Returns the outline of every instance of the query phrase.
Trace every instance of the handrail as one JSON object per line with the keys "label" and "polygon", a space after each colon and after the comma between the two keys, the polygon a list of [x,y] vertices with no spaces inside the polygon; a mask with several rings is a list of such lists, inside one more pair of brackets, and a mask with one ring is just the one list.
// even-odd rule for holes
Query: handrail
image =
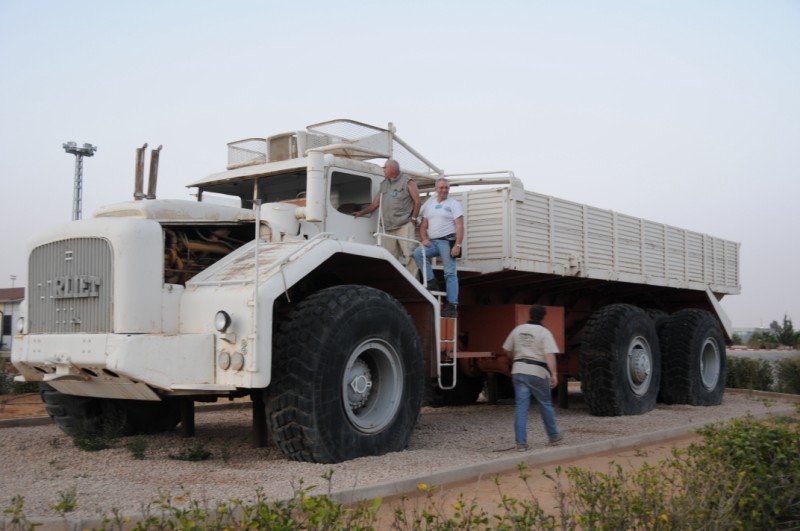
{"label": "handrail", "polygon": [[[457,319],[453,319],[452,328],[452,338],[448,339],[441,339],[441,318],[435,325],[435,334],[437,378],[437,384],[443,390],[450,390],[454,389],[457,383]],[[379,232],[372,233],[376,238],[379,246],[383,237],[391,238],[396,240],[412,242],[416,242],[420,247],[422,251],[422,255],[423,267],[421,273],[423,286],[427,286],[425,246],[417,240]],[[448,362],[443,360],[442,352],[440,347],[442,343],[446,343],[451,344],[451,358]],[[449,367],[452,371],[452,377],[450,385],[444,385],[442,378],[442,368]],[[439,305],[441,308],[441,294],[437,294]]]}
{"label": "handrail", "polygon": [[[381,245],[381,241],[383,237],[403,241],[405,241],[418,244],[422,251],[422,255],[423,263],[424,265],[426,257],[425,250],[425,246],[423,246],[419,240],[406,238],[381,232],[376,232],[372,234],[376,239],[378,245]],[[423,268],[422,273],[422,285],[426,287],[427,283],[425,268]]]}

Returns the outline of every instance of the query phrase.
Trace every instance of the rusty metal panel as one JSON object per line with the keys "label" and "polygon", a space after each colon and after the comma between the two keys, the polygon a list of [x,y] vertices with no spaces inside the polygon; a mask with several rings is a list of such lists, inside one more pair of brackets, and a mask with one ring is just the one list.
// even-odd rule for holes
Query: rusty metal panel
{"label": "rusty metal panel", "polygon": [[[527,322],[530,305],[506,304],[504,305],[460,305],[459,310],[459,318],[460,334],[465,334],[467,338],[467,350],[472,351],[490,351],[498,354],[502,352],[502,345],[508,335],[515,326]],[[561,352],[565,351],[564,307],[546,306],[548,312],[542,324],[551,331]]]}
{"label": "rusty metal panel", "polygon": [[28,320],[29,332],[33,334],[57,334],[100,333],[112,331],[112,303],[114,272],[113,254],[110,242],[102,238],[73,238],[49,243],[35,248],[29,256],[28,293]]}
{"label": "rusty metal panel", "polygon": [[441,318],[440,321],[440,337],[442,341],[451,341],[455,339],[456,327],[456,320],[449,318]]}

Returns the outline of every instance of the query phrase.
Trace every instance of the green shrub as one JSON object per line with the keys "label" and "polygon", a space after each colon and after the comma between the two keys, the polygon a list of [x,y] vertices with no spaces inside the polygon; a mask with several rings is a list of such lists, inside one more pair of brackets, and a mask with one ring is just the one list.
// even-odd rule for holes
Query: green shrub
{"label": "green shrub", "polygon": [[2,359],[0,362],[0,394],[17,394],[38,393],[38,382],[15,382],[14,378],[18,373],[9,361]]}
{"label": "green shrub", "polygon": [[131,452],[133,459],[138,460],[142,460],[145,458],[145,454],[148,444],[147,440],[143,435],[138,435],[130,439],[126,444],[126,448]]}
{"label": "green shrub", "polygon": [[98,451],[113,447],[117,439],[121,437],[123,433],[125,422],[125,418],[111,417],[105,417],[95,422],[87,422],[83,423],[73,436],[73,444],[80,449],[87,451]]}
{"label": "green shrub", "polygon": [[705,505],[710,508],[729,505],[736,526],[745,529],[780,529],[797,526],[800,521],[800,432],[797,419],[770,419],[760,422],[750,417],[731,420],[728,424],[707,426],[699,431],[704,437],[702,444],[689,446],[687,472],[696,471],[698,475],[705,475],[713,489],[704,491]]}
{"label": "green shrub", "polygon": [[777,382],[776,387],[776,391],[783,393],[794,394],[800,394],[800,356],[793,358],[787,358],[779,360],[776,364]]}
{"label": "green shrub", "polygon": [[745,358],[732,356],[728,356],[727,361],[726,387],[732,388],[771,391],[774,383],[773,366],[771,362],[761,359]]}
{"label": "green shrub", "polygon": [[770,419],[762,422],[747,417],[731,421],[726,425],[710,425],[698,431],[705,437],[702,442],[673,452],[673,458],[629,473],[613,462],[608,473],[588,471],[572,467],[566,470],[567,486],[559,468],[553,480],[559,502],[558,513],[537,523],[538,528],[580,529],[795,529],[800,521],[800,447],[797,443],[800,433],[796,419]]}
{"label": "green shrub", "polygon": [[169,454],[170,459],[189,461],[201,461],[209,459],[212,457],[211,452],[207,450],[203,443],[196,443],[194,446],[185,448],[180,454]]}

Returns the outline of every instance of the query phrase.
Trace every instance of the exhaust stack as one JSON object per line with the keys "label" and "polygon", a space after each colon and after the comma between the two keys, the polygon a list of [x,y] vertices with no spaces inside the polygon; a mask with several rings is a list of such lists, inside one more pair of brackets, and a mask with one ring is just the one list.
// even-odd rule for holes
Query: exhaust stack
{"label": "exhaust stack", "polygon": [[158,148],[151,150],[150,171],[149,175],[148,190],[146,198],[149,199],[156,199],[156,192],[158,169],[160,153],[163,145],[159,145]]}
{"label": "exhaust stack", "polygon": [[135,183],[134,198],[136,202],[145,198],[143,191],[143,177],[145,160],[145,151],[148,145],[146,142],[141,148],[137,148],[136,153]]}

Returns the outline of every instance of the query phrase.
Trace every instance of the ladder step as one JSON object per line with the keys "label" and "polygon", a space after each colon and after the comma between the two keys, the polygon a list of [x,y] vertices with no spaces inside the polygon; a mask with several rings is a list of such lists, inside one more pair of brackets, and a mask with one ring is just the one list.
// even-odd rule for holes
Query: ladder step
{"label": "ladder step", "polygon": [[[455,315],[450,316],[440,316],[441,334],[439,340],[440,348],[437,352],[437,378],[440,389],[450,390],[454,389],[456,385],[458,360],[457,359],[457,319]],[[443,310],[446,305],[442,303],[442,298],[447,293],[443,291],[431,291],[432,295],[436,295]],[[449,383],[445,385],[443,382],[443,373],[451,375]]]}

